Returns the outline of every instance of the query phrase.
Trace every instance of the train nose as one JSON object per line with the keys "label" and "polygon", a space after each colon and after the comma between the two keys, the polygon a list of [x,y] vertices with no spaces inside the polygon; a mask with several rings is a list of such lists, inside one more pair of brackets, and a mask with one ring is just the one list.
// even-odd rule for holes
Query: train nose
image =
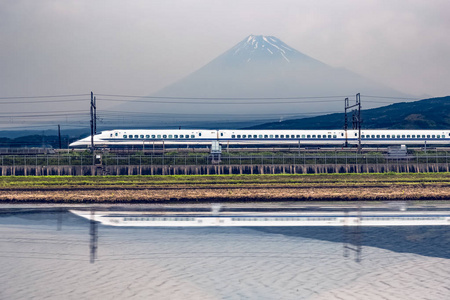
{"label": "train nose", "polygon": [[90,145],[90,136],[85,138],[84,138],[76,141],[70,144],[69,143],[69,147],[73,147],[86,146]]}

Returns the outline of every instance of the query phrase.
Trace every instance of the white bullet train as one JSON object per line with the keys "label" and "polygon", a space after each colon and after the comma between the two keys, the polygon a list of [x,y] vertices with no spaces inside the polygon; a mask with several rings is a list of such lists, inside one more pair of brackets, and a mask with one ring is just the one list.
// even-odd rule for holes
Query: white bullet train
{"label": "white bullet train", "polygon": [[[94,143],[96,147],[118,147],[156,145],[160,144],[169,145],[211,145],[214,141],[222,145],[267,145],[271,146],[296,145],[302,145],[323,146],[328,145],[341,146],[347,141],[349,145],[358,145],[358,130],[352,130],[263,130],[226,130],[192,129],[169,130],[165,129],[146,130],[142,129],[120,129],[104,131],[94,136]],[[361,144],[366,145],[378,145],[382,146],[397,145],[450,145],[450,130],[361,130]],[[91,136],[72,142],[69,147],[91,147]]]}

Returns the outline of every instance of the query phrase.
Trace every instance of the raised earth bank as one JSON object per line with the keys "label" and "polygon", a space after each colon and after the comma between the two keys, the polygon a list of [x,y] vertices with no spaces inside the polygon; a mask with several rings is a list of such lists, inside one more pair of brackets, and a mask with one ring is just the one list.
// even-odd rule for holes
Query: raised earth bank
{"label": "raised earth bank", "polygon": [[450,173],[432,173],[404,174],[386,173],[384,174],[333,174],[311,175],[232,175],[210,176],[97,176],[83,177],[79,176],[5,177],[0,178],[0,203],[146,203],[209,202],[288,201],[335,200],[339,201],[382,200],[450,200]]}

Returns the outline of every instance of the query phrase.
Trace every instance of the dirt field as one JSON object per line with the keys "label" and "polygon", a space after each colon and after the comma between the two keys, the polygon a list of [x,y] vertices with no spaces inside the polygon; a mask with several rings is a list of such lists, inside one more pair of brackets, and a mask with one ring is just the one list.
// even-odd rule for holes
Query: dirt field
{"label": "dirt field", "polygon": [[332,200],[338,201],[383,200],[445,200],[450,199],[450,174],[446,173],[431,174],[377,174],[315,175],[257,175],[235,176],[126,176],[104,177],[6,177],[0,178],[0,203],[102,203],[201,202],[219,201],[224,202],[267,201],[309,201]]}

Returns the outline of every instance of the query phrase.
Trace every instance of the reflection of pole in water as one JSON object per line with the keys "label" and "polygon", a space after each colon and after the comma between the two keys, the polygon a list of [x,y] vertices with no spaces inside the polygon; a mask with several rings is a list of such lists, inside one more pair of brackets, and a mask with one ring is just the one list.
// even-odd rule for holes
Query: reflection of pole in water
{"label": "reflection of pole in water", "polygon": [[[348,209],[344,210],[343,238],[343,256],[348,258],[350,250],[355,252],[355,262],[361,262],[362,247],[361,242],[361,238],[362,234],[361,229],[361,210],[358,206],[358,216],[355,218],[349,217],[348,213]],[[355,226],[347,224],[353,220],[358,224]]]}
{"label": "reflection of pole in water", "polygon": [[63,210],[61,207],[58,211],[57,216],[57,231],[61,231],[62,227],[62,220],[63,214]]}
{"label": "reflection of pole in water", "polygon": [[90,262],[94,264],[96,257],[97,259],[98,238],[98,224],[95,220],[95,211],[91,209],[90,228]]}
{"label": "reflection of pole in water", "polygon": [[343,255],[344,257],[348,257],[349,253],[349,249],[348,246],[349,242],[348,238],[349,236],[347,223],[348,221],[348,210],[346,207],[344,210],[344,214],[343,233]]}

